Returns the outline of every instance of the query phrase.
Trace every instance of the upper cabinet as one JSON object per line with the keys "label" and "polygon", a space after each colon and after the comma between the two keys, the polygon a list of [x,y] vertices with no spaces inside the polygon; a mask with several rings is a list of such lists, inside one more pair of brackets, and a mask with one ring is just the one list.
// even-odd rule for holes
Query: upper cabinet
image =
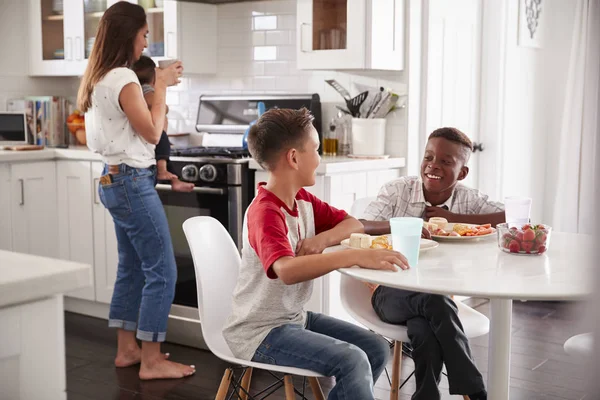
{"label": "upper cabinet", "polygon": [[[30,37],[31,47],[29,74],[33,76],[79,76],[84,73],[94,42],[99,22],[106,9],[120,0],[29,0],[29,16],[32,29]],[[149,32],[147,53],[156,61],[166,58],[176,58],[184,62],[185,72],[203,74],[216,73],[216,59],[217,21],[216,6],[212,5],[181,2],[173,0],[130,0],[130,2],[140,4],[146,11]]]}
{"label": "upper cabinet", "polygon": [[405,0],[297,0],[297,63],[299,69],[352,69],[403,70],[404,64]]}

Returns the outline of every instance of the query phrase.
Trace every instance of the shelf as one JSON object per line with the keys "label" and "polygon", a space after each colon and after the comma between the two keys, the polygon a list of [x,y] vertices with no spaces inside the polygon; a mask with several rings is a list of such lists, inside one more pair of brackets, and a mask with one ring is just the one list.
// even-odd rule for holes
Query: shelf
{"label": "shelf", "polygon": [[103,16],[104,12],[105,11],[100,11],[102,12],[93,12],[85,13],[85,17],[88,18],[101,18]]}
{"label": "shelf", "polygon": [[162,8],[149,8],[144,11],[148,14],[163,13],[164,13],[164,8],[160,7]]}
{"label": "shelf", "polygon": [[63,21],[64,19],[64,15],[51,15],[43,18],[45,19],[43,20],[50,21]]}

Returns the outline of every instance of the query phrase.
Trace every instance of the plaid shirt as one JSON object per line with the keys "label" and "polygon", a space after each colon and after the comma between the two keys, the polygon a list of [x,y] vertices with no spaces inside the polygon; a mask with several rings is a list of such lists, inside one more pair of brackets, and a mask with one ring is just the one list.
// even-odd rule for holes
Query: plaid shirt
{"label": "plaid shirt", "polygon": [[[425,200],[422,181],[419,177],[402,177],[386,183],[380,190],[376,200],[372,201],[363,213],[362,219],[376,221],[386,221],[394,217],[424,217],[426,207],[432,205]],[[443,207],[456,214],[490,214],[504,211],[503,204],[488,200],[488,196],[475,189],[470,188],[458,183],[449,199],[443,204],[438,206]]]}

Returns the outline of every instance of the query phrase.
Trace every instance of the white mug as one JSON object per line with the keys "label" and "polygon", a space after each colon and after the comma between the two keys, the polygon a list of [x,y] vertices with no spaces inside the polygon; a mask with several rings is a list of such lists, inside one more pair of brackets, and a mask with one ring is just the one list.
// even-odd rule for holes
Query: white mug
{"label": "white mug", "polygon": [[177,59],[164,59],[166,60],[162,60],[158,61],[159,68],[164,69],[166,68],[172,64],[178,61]]}

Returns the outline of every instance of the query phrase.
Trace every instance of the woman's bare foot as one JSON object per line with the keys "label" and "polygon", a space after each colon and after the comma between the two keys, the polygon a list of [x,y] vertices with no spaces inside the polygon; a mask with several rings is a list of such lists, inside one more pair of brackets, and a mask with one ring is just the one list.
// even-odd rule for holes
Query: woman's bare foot
{"label": "woman's bare foot", "polygon": [[140,380],[167,379],[178,379],[193,375],[196,371],[193,365],[189,366],[159,358],[155,360],[142,362],[139,373]]}
{"label": "woman's bare foot", "polygon": [[190,192],[194,189],[194,184],[180,181],[176,176],[175,179],[172,179],[171,182],[172,189],[175,191],[182,192]]}
{"label": "woman's bare foot", "polygon": [[[137,347],[122,351],[118,351],[117,355],[115,359],[115,366],[117,367],[124,368],[132,366],[141,363],[141,348]],[[165,352],[163,355],[165,360],[169,358],[170,354]]]}

